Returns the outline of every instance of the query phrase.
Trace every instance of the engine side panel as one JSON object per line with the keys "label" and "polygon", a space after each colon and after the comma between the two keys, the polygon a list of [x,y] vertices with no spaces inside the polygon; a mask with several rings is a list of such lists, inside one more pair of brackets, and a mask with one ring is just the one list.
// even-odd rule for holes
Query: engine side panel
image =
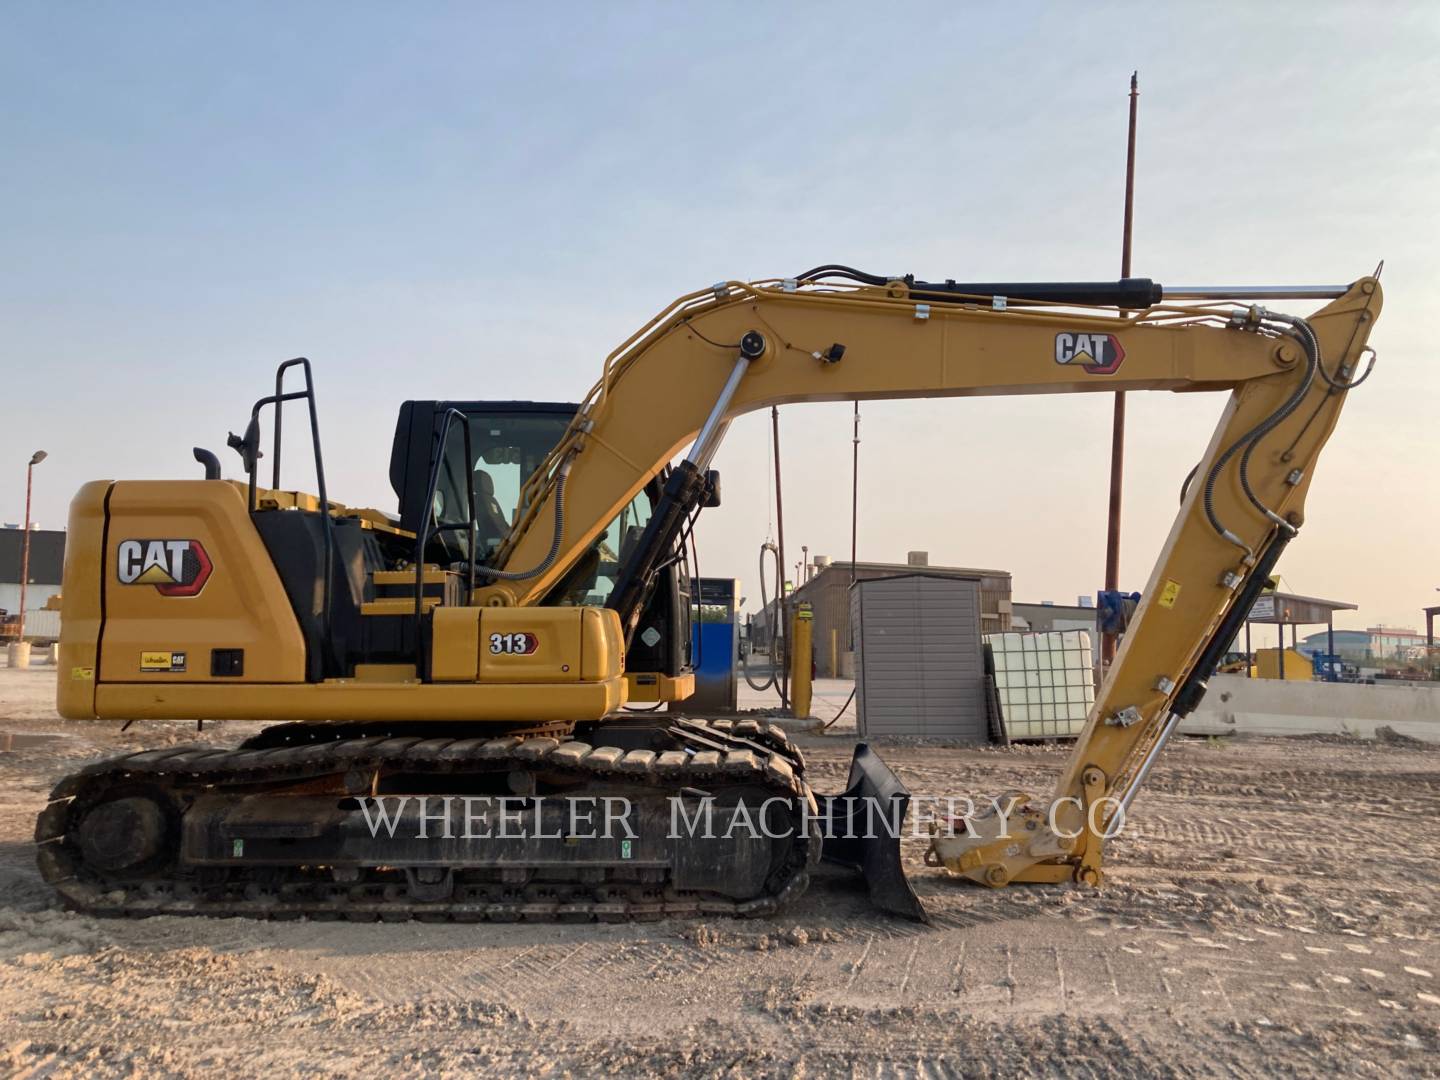
{"label": "engine side panel", "polygon": [[[104,603],[97,676],[100,683],[297,683],[305,680],[306,645],[280,578],[248,514],[242,489],[226,481],[121,481],[110,487],[102,574]],[[212,650],[244,651],[238,672],[212,676]],[[64,589],[71,588],[69,566]]]}

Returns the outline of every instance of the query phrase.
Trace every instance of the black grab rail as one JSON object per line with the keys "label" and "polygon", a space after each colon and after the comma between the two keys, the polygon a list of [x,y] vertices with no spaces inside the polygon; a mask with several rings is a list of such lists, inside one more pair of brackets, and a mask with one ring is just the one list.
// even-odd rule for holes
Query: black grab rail
{"label": "black grab rail", "polygon": [[[281,462],[282,408],[284,401],[307,399],[318,492],[324,536],[324,573],[322,587],[322,613],[323,641],[330,642],[332,602],[332,583],[336,545],[324,469],[312,372],[309,358],[299,357],[281,363],[276,370],[274,394],[256,401],[244,437],[229,436],[229,444],[240,452],[248,478],[248,509],[253,514],[258,508],[257,477],[260,437],[259,413],[267,405],[275,406],[275,429],[273,439],[272,488],[280,490]],[[285,372],[298,365],[303,369],[305,385],[303,391],[284,392]]]}
{"label": "black grab rail", "polygon": [[[421,639],[424,609],[424,552],[431,537],[443,532],[467,529],[469,533],[467,600],[474,592],[478,534],[473,471],[475,465],[469,419],[466,414],[455,408],[446,408],[438,434],[437,451],[432,462],[427,484],[423,518],[417,532],[414,558],[415,570],[415,613],[417,650]],[[446,524],[435,523],[434,501],[452,423],[457,417],[462,426],[465,457],[465,473],[463,480],[467,492],[468,521]]]}

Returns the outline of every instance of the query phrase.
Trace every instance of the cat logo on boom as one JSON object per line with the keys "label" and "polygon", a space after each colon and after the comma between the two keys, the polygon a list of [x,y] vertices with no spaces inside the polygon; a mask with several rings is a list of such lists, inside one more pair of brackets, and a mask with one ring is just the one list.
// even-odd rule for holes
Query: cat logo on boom
{"label": "cat logo on boom", "polygon": [[1116,372],[1124,359],[1126,353],[1114,334],[1077,332],[1079,333],[1057,333],[1055,341],[1055,362],[1062,365],[1079,364],[1088,374],[1108,375]]}
{"label": "cat logo on boom", "polygon": [[127,539],[119,544],[116,557],[117,575],[120,583],[128,585],[153,585],[161,595],[169,597],[193,597],[201,592],[213,569],[212,561],[199,541],[188,539]]}

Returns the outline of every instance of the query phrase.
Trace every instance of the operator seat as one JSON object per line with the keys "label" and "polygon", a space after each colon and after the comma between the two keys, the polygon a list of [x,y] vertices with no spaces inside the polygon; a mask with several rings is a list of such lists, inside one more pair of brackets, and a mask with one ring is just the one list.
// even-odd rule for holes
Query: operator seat
{"label": "operator seat", "polygon": [[494,482],[492,476],[483,468],[475,468],[473,475],[473,481],[475,492],[477,533],[480,547],[479,556],[483,557],[490,547],[504,538],[510,532],[510,524],[494,495]]}

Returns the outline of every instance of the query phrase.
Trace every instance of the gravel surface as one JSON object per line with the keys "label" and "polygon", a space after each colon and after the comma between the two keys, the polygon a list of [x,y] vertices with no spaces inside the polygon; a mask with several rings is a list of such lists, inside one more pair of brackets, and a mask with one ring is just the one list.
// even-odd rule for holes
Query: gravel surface
{"label": "gravel surface", "polygon": [[[1440,1075],[1440,947],[1435,943],[1440,751],[1333,739],[1190,741],[1166,750],[1122,837],[1111,843],[1104,889],[1023,886],[991,891],[948,880],[922,864],[923,841],[905,842],[906,867],[936,921],[930,929],[877,917],[852,879],[826,878],[781,917],[754,921],[666,921],[633,926],[380,924],[192,919],[98,920],[59,911],[33,866],[32,822],[55,778],[89,760],[126,750],[196,741],[186,724],[64,723],[52,713],[53,669],[0,672],[0,730],[62,738],[15,739],[0,768],[0,1075],[34,1076],[593,1076],[971,1076]],[[880,747],[912,791],[942,794],[1048,793],[1066,748]],[[841,787],[851,744],[840,737],[803,741],[818,790]],[[259,725],[208,725],[202,741],[231,745]]]}

